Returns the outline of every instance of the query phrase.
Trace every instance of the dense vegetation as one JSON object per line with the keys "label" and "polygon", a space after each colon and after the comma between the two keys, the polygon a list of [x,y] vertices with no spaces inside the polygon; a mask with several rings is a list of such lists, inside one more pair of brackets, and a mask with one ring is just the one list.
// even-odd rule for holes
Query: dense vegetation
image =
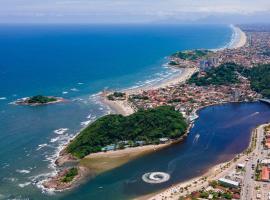
{"label": "dense vegetation", "polygon": [[30,97],[27,101],[27,103],[33,104],[36,103],[43,104],[56,101],[57,99],[53,97],[48,97],[40,95],[35,95],[37,96]]}
{"label": "dense vegetation", "polygon": [[113,100],[121,98],[119,99],[124,98],[125,98],[126,94],[121,92],[115,92],[111,94],[106,97],[110,100]]}
{"label": "dense vegetation", "polygon": [[175,57],[185,60],[192,60],[190,61],[197,60],[199,58],[201,58],[209,54],[212,51],[206,50],[196,50],[192,51],[179,51],[173,54],[172,56]]}
{"label": "dense vegetation", "polygon": [[199,73],[194,73],[187,83],[191,83],[190,84],[194,83],[199,86],[214,85],[226,85],[233,84],[238,82],[238,74],[242,75],[249,79],[251,84],[251,88],[255,91],[261,94],[265,97],[270,98],[270,64],[260,65],[253,67],[254,68],[244,69],[243,67],[233,63],[225,63],[216,68],[213,68],[206,72],[205,76],[199,76]]}
{"label": "dense vegetation", "polygon": [[226,85],[233,84],[238,82],[238,78],[237,73],[239,71],[243,68],[238,65],[233,63],[225,63],[227,64],[223,64],[218,67],[210,69],[210,70],[204,73],[206,73],[205,75],[200,77],[198,73],[193,74],[191,78],[189,79],[188,83],[192,84],[193,83],[194,83],[199,86],[214,85]]}
{"label": "dense vegetation", "polygon": [[260,93],[265,97],[270,98],[270,64],[266,64],[268,65],[260,65],[244,71],[244,75],[249,78],[250,82],[251,80],[251,85],[252,89],[259,93]]}
{"label": "dense vegetation", "polygon": [[70,169],[69,170],[64,177],[63,176],[62,182],[71,182],[75,177],[76,176],[78,175],[78,169],[74,167]]}
{"label": "dense vegetation", "polygon": [[160,140],[158,138],[167,137],[173,139],[177,138],[184,134],[187,127],[187,124],[181,113],[175,111],[173,107],[167,106],[164,106],[153,109],[145,110],[140,110],[133,114],[126,117],[119,115],[108,115],[101,118],[91,124],[78,135],[70,144],[67,148],[67,151],[77,157],[81,158],[91,153],[101,151],[101,148],[107,145],[115,144],[121,141],[145,141],[145,143],[154,143]]}

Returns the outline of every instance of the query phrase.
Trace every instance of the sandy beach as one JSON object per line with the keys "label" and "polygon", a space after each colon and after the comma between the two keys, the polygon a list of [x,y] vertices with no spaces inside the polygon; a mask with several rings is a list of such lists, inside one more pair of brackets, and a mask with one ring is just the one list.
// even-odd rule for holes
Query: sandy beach
{"label": "sandy beach", "polygon": [[[181,83],[183,83],[191,77],[193,73],[194,73],[199,69],[195,68],[189,68],[187,65],[187,68],[181,68],[181,73],[178,75],[165,80],[161,82],[156,84],[143,86],[135,89],[127,89],[122,91],[127,93],[127,95],[133,94],[140,93],[147,90],[152,90],[160,88],[162,88]],[[123,101],[110,101],[103,97],[102,101],[115,111],[117,113],[121,114],[125,116],[129,115],[135,112],[134,108],[129,104],[127,100]],[[234,30],[233,40],[229,46],[230,49],[234,49],[243,47],[246,43],[247,41],[247,37],[245,33],[238,27],[234,26],[232,26],[233,32]]]}
{"label": "sandy beach", "polygon": [[231,49],[235,49],[243,47],[246,43],[247,42],[247,38],[246,34],[238,27],[234,26],[232,27],[234,32],[234,37],[233,41],[234,40],[230,46],[229,48]]}
{"label": "sandy beach", "polygon": [[[195,68],[190,68],[186,67],[188,68],[181,68],[181,73],[178,75],[171,78],[165,80],[157,84],[144,86],[139,88],[123,90],[127,95],[133,94],[140,93],[143,91],[156,89],[171,86],[176,84],[183,83],[191,77],[193,73],[194,73],[198,70]],[[131,114],[135,112],[135,109],[128,103],[127,99],[122,101],[112,101],[108,100],[105,96],[100,97],[102,98],[103,103],[107,104],[109,107],[117,113],[126,116]]]}

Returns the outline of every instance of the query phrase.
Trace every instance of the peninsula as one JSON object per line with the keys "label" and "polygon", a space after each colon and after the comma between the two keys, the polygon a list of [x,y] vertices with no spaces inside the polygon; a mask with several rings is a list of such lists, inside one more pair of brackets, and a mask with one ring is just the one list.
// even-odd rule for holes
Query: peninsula
{"label": "peninsula", "polygon": [[[63,189],[70,186],[69,182],[76,180],[80,173],[77,169],[81,169],[80,166],[91,169],[90,174],[96,174],[111,169],[127,162],[131,158],[126,158],[126,153],[128,153],[128,157],[134,158],[140,156],[146,151],[150,152],[150,149],[160,148],[172,143],[176,142],[187,132],[188,125],[182,114],[178,112],[172,106],[162,106],[157,108],[145,110],[140,110],[137,112],[128,116],[124,116],[115,114],[105,116],[100,118],[81,131],[79,135],[64,149],[61,156],[58,160],[58,164],[63,164],[67,162],[76,160],[81,163],[77,167],[65,170],[58,174],[57,178],[53,178],[47,182],[44,183],[44,186],[50,188],[52,187],[57,190]],[[118,158],[114,156],[113,159],[114,164],[110,166],[106,164],[111,158],[106,157],[106,153],[102,154],[97,152],[106,152],[123,150],[118,154]],[[148,148],[138,148],[143,146]],[[63,162],[63,158],[68,158]],[[100,162],[103,154],[102,162]]]}
{"label": "peninsula", "polygon": [[[210,105],[232,102],[245,102],[256,101],[263,97],[269,97],[270,57],[266,55],[262,56],[261,53],[266,51],[265,41],[269,40],[270,34],[260,34],[260,32],[253,31],[244,33],[239,29],[234,29],[241,32],[237,34],[244,37],[240,38],[239,43],[234,43],[235,48],[222,49],[218,51],[202,50],[198,50],[179,52],[171,55],[169,64],[183,69],[182,77],[178,78],[176,82],[170,80],[166,83],[148,88],[143,88],[132,90],[108,92],[102,94],[103,101],[117,111],[118,114],[120,110],[122,115],[108,115],[99,119],[80,132],[65,148],[61,153],[56,162],[59,165],[63,165],[68,162],[76,162],[77,174],[68,179],[71,183],[79,181],[82,176],[79,176],[81,167],[88,169],[90,174],[97,174],[115,168],[147,152],[152,152],[178,141],[188,132],[188,125],[191,126],[196,116],[197,110]],[[58,190],[70,188],[75,185],[63,183],[64,178],[73,168],[66,170],[66,173],[59,172],[56,179],[53,177],[43,184],[45,187]],[[57,184],[49,184],[52,180],[57,182]],[[248,42],[246,34],[252,38]]]}

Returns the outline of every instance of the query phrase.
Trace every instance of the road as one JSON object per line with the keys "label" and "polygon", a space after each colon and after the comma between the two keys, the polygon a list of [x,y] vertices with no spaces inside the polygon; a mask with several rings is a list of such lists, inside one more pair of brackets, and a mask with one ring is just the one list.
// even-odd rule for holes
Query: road
{"label": "road", "polygon": [[[264,136],[264,131],[263,126],[259,126],[257,129],[257,138],[256,147],[249,157],[249,159],[246,163],[246,167],[245,172],[243,179],[243,185],[241,195],[241,199],[244,200],[251,200],[258,199],[256,194],[260,194],[262,200],[267,200],[268,198],[268,193],[270,190],[270,183],[260,182],[256,181],[255,178],[255,172],[256,166],[258,162],[268,157],[268,151],[264,149],[262,143]],[[254,167],[251,166],[254,165]]]}

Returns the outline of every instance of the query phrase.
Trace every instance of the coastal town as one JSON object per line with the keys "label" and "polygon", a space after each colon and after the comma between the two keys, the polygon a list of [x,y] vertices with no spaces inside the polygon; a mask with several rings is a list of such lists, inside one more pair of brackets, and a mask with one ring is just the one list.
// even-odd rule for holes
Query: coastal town
{"label": "coastal town", "polygon": [[[57,175],[43,182],[44,187],[58,191],[72,188],[88,174],[88,169],[92,169],[91,174],[96,170],[96,174],[118,167],[146,153],[150,153],[178,142],[184,140],[197,117],[197,111],[205,107],[218,104],[237,102],[248,102],[263,101],[269,104],[269,92],[265,82],[258,84],[255,75],[256,71],[251,71],[260,67],[268,72],[264,65],[270,64],[269,44],[270,30],[257,31],[251,27],[234,27],[235,34],[238,38],[230,48],[215,50],[205,50],[201,49],[188,51],[177,52],[171,55],[169,62],[170,67],[181,68],[181,73],[178,77],[155,86],[121,91],[104,91],[100,96],[103,102],[121,115],[108,115],[82,130],[78,137],[74,138],[61,152],[56,162],[59,167],[69,163],[75,163],[72,168],[60,170]],[[233,160],[216,166],[200,177],[175,185],[160,193],[142,198],[152,200],[183,199],[270,199],[270,194],[266,193],[270,188],[270,166],[268,148],[270,144],[270,137],[269,126],[263,125],[254,130],[249,148],[244,152],[236,156]],[[164,177],[168,181],[171,175],[161,172],[153,172],[143,178],[148,181],[162,182]],[[180,127],[182,131],[167,130],[168,120]],[[149,127],[147,121],[151,123],[158,130],[166,130],[164,133],[145,131]],[[104,140],[98,141],[97,134],[103,134]],[[134,134],[142,133],[142,129],[144,129],[143,135],[134,138]],[[119,140],[119,134],[128,133]],[[153,122],[151,118],[160,119]],[[140,117],[145,119],[142,124]],[[178,131],[178,137],[174,134]],[[127,134],[133,137],[127,138]],[[140,127],[135,126],[140,123]],[[172,121],[177,119],[181,121]]]}
{"label": "coastal town", "polygon": [[269,149],[266,141],[269,136],[269,130],[270,124],[264,124],[253,130],[251,141],[248,149],[242,153],[237,155],[233,160],[214,167],[202,176],[174,186],[154,196],[146,199],[153,200],[161,200],[170,199],[174,200],[207,199],[236,199],[249,200],[259,199],[266,200],[270,199],[270,170]]}
{"label": "coastal town", "polygon": [[[193,73],[197,73],[199,77],[205,77],[210,70],[217,68],[228,63],[233,63],[244,68],[240,70],[255,68],[257,65],[270,64],[270,30],[268,27],[259,29],[252,26],[241,26],[241,30],[237,28],[237,33],[240,39],[234,48],[227,48],[215,51],[202,50],[188,51],[176,53],[171,56],[169,64],[174,67],[179,67],[186,71],[192,71],[191,75],[183,80],[179,79],[177,84],[173,83],[159,88],[146,89],[118,92],[105,92],[104,96],[114,103],[109,104],[117,110],[122,107],[122,112],[126,108],[132,109],[134,112],[141,109],[147,109],[167,105],[173,106],[187,118],[191,124],[197,117],[196,112],[200,109],[209,105],[220,104],[231,102],[248,102],[262,100],[263,95],[253,89],[250,80],[237,71],[237,82],[230,84],[221,84],[199,85],[188,81]],[[198,199],[241,199],[245,200],[260,199],[270,199],[270,156],[269,152],[270,144],[270,124],[260,126],[253,130],[249,148],[244,152],[236,156],[233,160],[219,165],[210,170],[202,176],[174,186],[155,195],[150,195],[142,199],[156,200],[179,199],[183,200]],[[270,101],[266,99],[267,104]],[[124,115],[128,113],[123,112]]]}
{"label": "coastal town", "polygon": [[[144,90],[145,89],[128,91],[120,97],[115,96],[114,102],[116,102],[121,106],[126,105],[124,110],[130,110],[131,107],[133,110],[153,108],[163,105],[172,105],[184,115],[188,117],[191,121],[194,120],[197,110],[203,107],[215,104],[219,104],[229,102],[246,102],[259,100],[262,96],[251,88],[250,81],[245,77],[238,73],[239,82],[234,84],[206,85],[200,86],[182,81],[182,84],[170,84],[164,87]],[[193,73],[198,72],[200,77],[204,77],[209,70],[226,63],[234,63],[244,67],[245,68],[251,68],[259,64],[270,64],[270,56],[269,52],[270,46],[270,30],[261,32],[257,32],[248,25],[246,33],[242,32],[242,30],[237,28],[237,34],[241,37],[239,41],[243,46],[236,48],[227,48],[216,51],[201,50],[189,51],[185,51],[180,57],[178,53],[171,55],[170,62],[173,67],[180,67],[184,71],[192,71],[191,75],[183,80],[188,80]],[[110,93],[108,97],[112,97],[114,93]],[[238,47],[239,43],[235,46]],[[244,25],[243,30],[245,31]]]}

